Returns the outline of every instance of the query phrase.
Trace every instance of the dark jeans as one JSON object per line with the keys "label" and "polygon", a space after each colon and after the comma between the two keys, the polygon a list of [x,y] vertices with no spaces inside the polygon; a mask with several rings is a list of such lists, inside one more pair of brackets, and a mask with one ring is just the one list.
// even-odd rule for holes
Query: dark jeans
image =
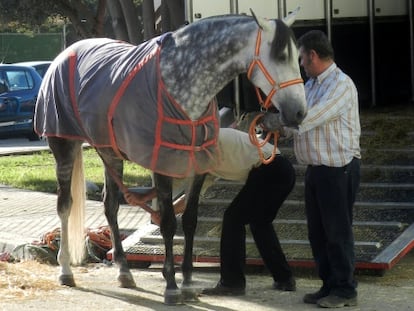
{"label": "dark jeans", "polygon": [[286,281],[293,275],[288,264],[272,224],[279,209],[295,185],[295,170],[289,161],[281,156],[277,156],[273,162],[267,165],[262,165],[251,170],[245,184],[225,212],[223,216],[220,254],[221,260],[221,284],[225,286],[244,288],[246,282],[244,272],[246,257],[246,232],[245,225],[249,224],[257,247],[266,266],[271,273],[275,281]]}
{"label": "dark jeans", "polygon": [[347,166],[338,168],[323,166],[308,166],[305,177],[305,199],[309,239],[319,275],[323,283],[322,289],[328,293],[343,297],[350,298],[357,295],[354,277],[355,258],[354,251],[354,239],[352,226],[353,220],[353,206],[360,182],[360,160],[355,158]]}

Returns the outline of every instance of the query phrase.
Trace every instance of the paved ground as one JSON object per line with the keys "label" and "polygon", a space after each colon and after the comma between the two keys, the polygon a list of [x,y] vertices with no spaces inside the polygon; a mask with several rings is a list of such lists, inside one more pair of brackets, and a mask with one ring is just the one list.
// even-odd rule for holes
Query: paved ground
{"label": "paved ground", "polygon": [[[201,296],[199,302],[176,306],[167,306],[163,304],[163,292],[165,284],[161,272],[161,266],[157,264],[152,265],[147,269],[132,269],[138,288],[133,290],[119,288],[116,281],[117,267],[100,264],[91,264],[86,267],[78,267],[74,270],[78,288],[68,288],[57,285],[58,267],[37,263],[27,266],[27,262],[15,264],[0,265],[0,310],[110,310],[217,310],[221,311],[236,310],[314,310],[318,307],[302,304],[302,298],[305,293],[316,291],[321,284],[311,270],[296,270],[298,292],[279,292],[271,289],[272,280],[265,271],[249,271],[247,278],[247,295],[243,297],[226,297],[222,298]],[[56,195],[20,190],[0,185],[0,252],[11,250],[16,246],[36,240],[43,234],[59,226],[55,209]],[[357,278],[359,282],[359,306],[354,308],[346,308],[346,310],[383,311],[396,310],[405,311],[414,310],[414,251],[412,251],[382,277],[358,273]],[[123,205],[120,210],[119,219],[120,227],[126,229],[141,228],[149,223],[149,216],[140,209]],[[215,285],[219,277],[217,266],[198,264],[193,276],[198,289]],[[87,226],[93,228],[106,224],[101,202],[87,201]],[[13,268],[20,280],[13,280]],[[176,279],[181,280],[181,275],[178,270]],[[0,143],[0,152],[4,150]]]}
{"label": "paved ground", "polygon": [[[75,272],[78,288],[68,288],[52,285],[50,289],[39,290],[30,287],[30,284],[25,284],[24,296],[18,298],[5,296],[1,298],[0,310],[14,311],[27,310],[149,310],[217,310],[221,311],[236,310],[240,311],[263,310],[301,310],[305,311],[319,309],[315,306],[303,304],[301,300],[304,294],[318,289],[319,283],[314,277],[302,275],[297,277],[298,287],[298,292],[277,292],[270,288],[271,280],[267,274],[257,272],[248,274],[247,278],[248,284],[246,297],[211,297],[201,296],[199,302],[175,306],[167,306],[163,304],[163,289],[165,285],[161,275],[160,265],[142,270],[133,270],[133,274],[137,283],[137,289],[121,289],[116,285],[116,268],[95,264],[87,267],[76,268]],[[394,268],[399,276],[395,278],[396,272],[392,272],[380,278],[372,276],[358,276],[359,284],[359,305],[348,310],[390,311],[394,310],[405,311],[414,310],[414,282],[412,278],[404,275],[404,268],[410,260],[411,270],[414,261],[414,257],[412,253],[409,260],[405,260],[398,266]],[[194,278],[198,289],[212,285],[217,281],[218,275],[217,271],[204,267],[195,269]],[[29,272],[41,279],[47,279],[50,283],[55,284],[58,271],[56,267],[48,266]],[[182,277],[177,273],[178,280]]]}
{"label": "paved ground", "polygon": [[[45,280],[51,284],[51,289],[29,289],[28,285],[23,286],[26,291],[21,299],[3,297],[0,310],[58,310],[102,310],[106,309],[119,310],[177,310],[178,307],[164,306],[162,293],[165,285],[158,263],[145,270],[134,269],[133,273],[138,286],[136,290],[118,288],[116,280],[117,269],[113,266],[109,267],[102,264],[92,264],[87,267],[76,268],[75,273],[79,287],[74,289],[57,286],[56,280],[58,273],[58,267],[42,265],[30,272],[31,278],[38,280]],[[0,185],[0,249],[10,249],[22,243],[29,243],[47,231],[59,226],[55,210],[55,195],[19,190]],[[233,298],[199,297],[201,302],[181,305],[180,310],[279,310],[313,310],[317,307],[303,304],[301,300],[305,293],[317,290],[321,284],[310,270],[300,271],[296,271],[298,291],[293,293],[278,292],[271,289],[272,280],[265,271],[251,271],[248,275],[248,288],[246,297]],[[383,276],[357,275],[359,282],[359,306],[348,310],[398,310],[402,311],[414,310],[414,253],[412,250],[405,258]],[[148,215],[139,209],[122,205],[120,212],[120,228],[134,229],[149,223]],[[199,264],[194,273],[194,278],[199,289],[214,285],[218,278],[217,266]],[[87,225],[93,227],[105,224],[101,203],[88,200],[87,209]],[[181,274],[178,272],[177,277],[180,282]],[[5,272],[0,269],[0,274]]]}

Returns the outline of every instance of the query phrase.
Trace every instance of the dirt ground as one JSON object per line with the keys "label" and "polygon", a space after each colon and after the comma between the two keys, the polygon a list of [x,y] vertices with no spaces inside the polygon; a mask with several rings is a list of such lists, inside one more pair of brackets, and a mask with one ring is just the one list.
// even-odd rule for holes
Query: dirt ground
{"label": "dirt ground", "polygon": [[[109,266],[102,264],[90,264],[84,267],[75,267],[74,272],[78,288],[63,287],[57,284],[58,267],[31,261],[17,263],[8,263],[0,262],[0,310],[14,311],[21,310],[159,310],[217,310],[221,311],[236,310],[316,310],[316,306],[302,304],[302,298],[305,293],[316,291],[320,285],[319,281],[312,270],[295,270],[298,288],[297,292],[281,292],[271,289],[272,280],[267,272],[257,268],[249,269],[247,276],[247,295],[242,297],[215,297],[199,296],[200,301],[176,306],[168,306],[163,303],[163,292],[165,284],[161,274],[161,264],[154,264],[146,269],[132,269],[137,286],[136,290],[119,288],[116,280],[117,270],[115,266]],[[381,276],[358,272],[357,277],[359,284],[359,305],[354,308],[346,308],[346,310],[396,310],[405,311],[414,310],[414,251],[410,251],[398,264]],[[215,285],[219,276],[217,266],[199,264],[195,267],[194,276],[195,286],[199,291],[203,288]],[[177,270],[177,281],[181,282],[181,273]]]}

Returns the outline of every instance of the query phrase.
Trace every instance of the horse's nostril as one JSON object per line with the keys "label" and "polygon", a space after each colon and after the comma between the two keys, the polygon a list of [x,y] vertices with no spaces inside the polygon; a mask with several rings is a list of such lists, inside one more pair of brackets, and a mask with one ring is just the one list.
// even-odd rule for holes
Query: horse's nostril
{"label": "horse's nostril", "polygon": [[298,112],[297,112],[296,116],[296,120],[300,123],[305,117],[306,113],[305,113],[301,111],[300,111]]}

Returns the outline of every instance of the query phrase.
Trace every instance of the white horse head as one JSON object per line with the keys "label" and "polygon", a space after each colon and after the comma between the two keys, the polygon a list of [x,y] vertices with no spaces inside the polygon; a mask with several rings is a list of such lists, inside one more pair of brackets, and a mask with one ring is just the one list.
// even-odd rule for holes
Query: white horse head
{"label": "white horse head", "polygon": [[258,34],[256,41],[256,55],[249,67],[248,78],[268,96],[265,102],[266,109],[271,105],[277,108],[280,113],[279,120],[282,125],[295,127],[300,124],[306,114],[306,102],[303,82],[301,78],[298,57],[298,52],[293,33],[289,27],[294,23],[298,10],[297,9],[282,20],[269,20],[255,17],[257,23],[259,27]]}

